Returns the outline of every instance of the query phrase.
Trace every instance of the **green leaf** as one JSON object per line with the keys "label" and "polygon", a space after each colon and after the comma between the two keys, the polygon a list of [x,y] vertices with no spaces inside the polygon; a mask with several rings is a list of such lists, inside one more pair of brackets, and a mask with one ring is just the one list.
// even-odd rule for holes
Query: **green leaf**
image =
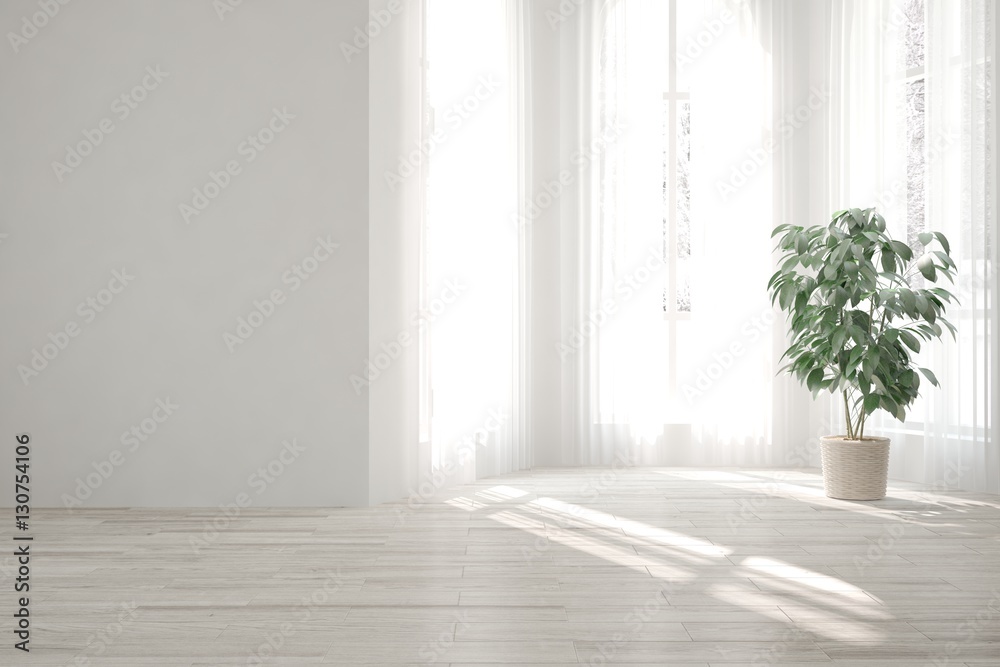
{"label": "green leaf", "polygon": [[848,329],[848,333],[855,342],[859,345],[863,346],[867,343],[866,336],[866,332],[858,326],[849,326]]}
{"label": "green leaf", "polygon": [[841,351],[845,342],[847,337],[847,333],[846,329],[840,328],[833,334],[832,343],[832,350],[835,354]]}
{"label": "green leaf", "polygon": [[773,274],[769,280],[767,285],[767,289],[771,289],[771,288],[778,280],[780,278],[785,275],[780,269]]}
{"label": "green leaf", "polygon": [[866,263],[861,269],[861,275],[870,287],[869,289],[874,289],[877,284],[878,280],[877,276],[874,270],[874,265]]}
{"label": "green leaf", "polygon": [[883,272],[881,275],[882,278],[892,280],[898,283],[906,284],[906,280],[902,276],[897,273],[893,272]]}
{"label": "green leaf", "polygon": [[824,372],[823,368],[817,368],[812,370],[807,377],[806,382],[807,387],[811,392],[821,387],[817,386],[820,384],[823,378]]}
{"label": "green leaf", "polygon": [[795,236],[795,248],[796,252],[800,255],[804,254],[808,249],[808,239],[804,234],[800,233]]}
{"label": "green leaf", "polygon": [[880,406],[891,414],[895,416],[897,415],[899,408],[896,402],[887,396],[880,396]]}
{"label": "green leaf", "polygon": [[947,239],[943,233],[937,232],[932,233],[937,239],[946,253],[950,254],[950,245]]}
{"label": "green leaf", "polygon": [[917,236],[920,243],[925,246],[931,243],[934,238],[934,234],[929,232],[920,232]]}
{"label": "green leaf", "polygon": [[945,252],[936,250],[931,252],[931,254],[941,260],[945,267],[949,267],[957,268],[957,266],[952,258]]}
{"label": "green leaf", "polygon": [[794,304],[794,310],[800,310],[805,307],[808,300],[808,295],[805,291],[800,291],[796,293]]}
{"label": "green leaf", "polygon": [[939,319],[949,330],[952,333],[953,339],[957,340],[957,328],[950,322],[944,319]]}
{"label": "green leaf", "polygon": [[933,372],[928,369],[920,367],[919,369],[935,387],[940,386],[938,381],[936,377]]}
{"label": "green leaf", "polygon": [[792,296],[794,287],[792,283],[787,282],[783,284],[779,290],[779,307],[783,310],[788,310]]}
{"label": "green leaf", "polygon": [[917,267],[925,278],[932,281],[936,281],[937,277],[935,267],[931,258],[929,255],[923,255],[917,262]]}
{"label": "green leaf", "polygon": [[906,345],[908,347],[915,352],[920,352],[920,344],[916,337],[912,335],[909,331],[903,330],[899,330],[899,336]]}
{"label": "green leaf", "polygon": [[793,254],[787,257],[782,264],[780,268],[781,271],[787,273],[789,272],[799,263],[800,259],[798,256]]}
{"label": "green leaf", "polygon": [[899,288],[897,292],[901,301],[906,309],[910,311],[914,310],[916,305],[916,300],[913,292],[907,288]]}
{"label": "green leaf", "polygon": [[896,254],[890,250],[883,250],[881,257],[881,264],[884,271],[889,272],[894,272],[896,269]]}
{"label": "green leaf", "polygon": [[908,244],[888,238],[884,221],[874,208],[840,210],[828,225],[805,228],[791,224],[777,225],[772,233],[777,242],[778,267],[768,280],[769,297],[785,311],[791,342],[782,356],[782,371],[792,374],[815,395],[821,390],[853,390],[855,407],[869,412],[883,408],[898,419],[906,419],[906,408],[918,395],[921,380],[931,381],[926,369],[918,369],[915,360],[924,341],[939,339],[946,327],[955,337],[957,329],[944,319],[945,304],[954,301],[950,293],[928,285],[926,289],[910,289],[910,278],[918,269],[928,282],[936,282],[940,274],[953,281],[956,268],[947,244],[937,233],[921,236],[920,253],[914,253]]}
{"label": "green leaf", "polygon": [[888,242],[893,251],[903,259],[903,261],[910,261],[912,258],[912,250],[903,242],[895,240],[892,240]]}
{"label": "green leaf", "polygon": [[873,377],[876,364],[871,357],[866,357],[862,363],[862,372],[865,377]]}

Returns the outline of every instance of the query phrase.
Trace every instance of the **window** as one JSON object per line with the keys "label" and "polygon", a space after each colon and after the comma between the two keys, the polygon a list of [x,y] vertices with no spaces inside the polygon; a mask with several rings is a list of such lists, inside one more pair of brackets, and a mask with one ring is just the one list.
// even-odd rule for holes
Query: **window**
{"label": "window", "polygon": [[[515,341],[511,315],[516,311],[517,230],[506,219],[516,205],[510,102],[505,4],[502,0],[426,0],[426,87],[427,125],[423,150],[427,156],[422,257],[423,288],[420,318],[421,354],[421,437],[431,444],[431,460],[436,467],[446,462],[483,466],[486,455],[481,447],[490,447],[489,457],[499,456],[497,442],[506,437],[506,425],[484,430],[483,424],[496,424],[496,414],[509,414]],[[462,453],[472,438],[480,460]]]}
{"label": "window", "polygon": [[[909,245],[918,246],[918,234],[926,230],[926,194],[925,181],[926,159],[926,141],[925,132],[926,124],[925,91],[926,85],[925,50],[926,16],[924,0],[906,0],[903,9],[903,35],[897,55],[897,74],[902,80],[901,84],[904,103],[905,122],[906,238]],[[922,276],[916,276],[919,282],[916,286],[923,287]]]}
{"label": "window", "polygon": [[[699,100],[692,99],[691,86],[700,71],[715,71],[727,57],[742,48],[734,15],[728,8],[678,0],[620,0],[609,5],[600,54],[600,121],[603,136],[620,136],[602,164],[600,202],[600,285],[602,298],[617,299],[614,282],[644,277],[641,260],[654,254],[661,263],[647,287],[628,292],[620,314],[602,330],[597,354],[600,395],[596,411],[603,423],[621,423],[624,406],[646,406],[631,413],[640,412],[649,423],[689,423],[691,403],[682,393],[702,362],[691,350],[703,350],[694,333],[692,318],[702,306],[693,266],[700,248],[694,241],[700,227],[695,202],[696,192],[711,192],[716,174],[697,174],[699,142],[715,141],[703,135],[698,140]],[[711,95],[714,104],[726,96]]]}
{"label": "window", "polygon": [[[945,232],[952,240],[952,253],[960,268],[956,286],[944,285],[962,300],[948,308],[948,318],[959,327],[958,349],[973,349],[985,345],[985,323],[974,300],[983,293],[982,276],[987,275],[982,253],[989,243],[989,238],[970,238],[969,220],[989,219],[991,200],[986,170],[990,170],[988,112],[991,102],[989,63],[984,51],[976,57],[973,45],[988,28],[970,25],[970,15],[983,16],[976,3],[929,3],[925,0],[897,0],[890,10],[886,81],[890,107],[897,110],[887,121],[895,126],[887,134],[896,138],[886,148],[902,186],[885,190],[902,191],[901,201],[895,202],[896,234],[905,235],[908,244],[920,251],[919,234],[930,228]],[[947,403],[947,413],[958,415],[966,438],[972,437],[978,403],[957,392],[934,392],[925,387],[909,412],[905,429],[923,433],[931,401]],[[986,390],[985,364],[969,355],[952,357],[939,346],[926,346],[918,356],[920,365],[941,368],[944,373],[957,373],[962,377],[976,377],[981,392]],[[971,136],[962,142],[959,129],[968,123],[974,118],[978,126],[969,128]],[[932,120],[927,104],[929,88],[937,101]],[[916,287],[928,286],[918,272],[912,280]],[[947,357],[958,369],[943,365]],[[975,233],[984,234],[985,226]]]}

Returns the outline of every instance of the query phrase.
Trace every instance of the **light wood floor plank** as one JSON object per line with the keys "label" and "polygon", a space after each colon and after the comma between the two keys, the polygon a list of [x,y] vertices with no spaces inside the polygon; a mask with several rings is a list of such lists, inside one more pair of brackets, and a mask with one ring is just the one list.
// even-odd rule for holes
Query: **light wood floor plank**
{"label": "light wood floor plank", "polygon": [[[1000,498],[981,494],[938,492],[912,484],[892,485],[888,498],[868,504],[827,499],[815,471],[619,469],[612,484],[598,486],[604,469],[530,470],[451,489],[409,508],[404,500],[369,509],[249,508],[217,530],[210,527],[221,511],[212,508],[33,510],[31,664],[66,666],[79,658],[110,667],[245,665],[256,656],[267,665],[565,665],[589,664],[703,667],[751,665],[897,667],[927,664],[1000,665]],[[11,590],[13,568],[0,555],[0,589]],[[9,645],[0,648],[0,664],[21,664]],[[0,538],[10,543],[11,527],[3,523]],[[97,633],[108,639],[98,654]]]}

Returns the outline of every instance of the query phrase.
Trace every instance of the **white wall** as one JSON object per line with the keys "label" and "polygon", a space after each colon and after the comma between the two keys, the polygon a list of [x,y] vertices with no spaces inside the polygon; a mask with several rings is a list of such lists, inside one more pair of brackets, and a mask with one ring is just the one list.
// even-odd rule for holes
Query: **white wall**
{"label": "white wall", "polygon": [[[534,465],[542,466],[566,465],[572,461],[572,443],[564,441],[562,419],[562,365],[557,349],[563,334],[560,304],[562,269],[560,261],[560,218],[559,205],[542,211],[530,228],[531,240],[530,273],[531,277],[530,346],[531,354],[529,392],[531,403],[529,432]],[[532,150],[534,193],[541,191],[543,182],[549,181],[569,163],[570,155],[563,155],[560,149],[560,133],[548,130],[560,127],[561,101],[560,61],[561,33],[573,30],[568,21],[554,29],[546,18],[550,13],[559,14],[558,0],[541,0],[530,4],[532,27],[532,80],[534,133]]]}
{"label": "white wall", "polygon": [[391,363],[359,391],[369,399],[369,503],[375,504],[407,496],[417,485],[418,472],[429,472],[429,457],[418,463],[418,398],[415,391],[419,381],[418,330],[412,325],[419,306],[419,243],[420,177],[415,173],[390,189],[383,174],[397,172],[400,157],[412,151],[417,142],[420,129],[420,78],[422,74],[419,13],[416,3],[396,0],[370,0],[371,15],[386,25],[370,43],[369,128],[369,198],[370,228],[369,337],[367,358],[383,364],[379,356],[397,352]]}
{"label": "white wall", "polygon": [[[82,505],[86,506],[208,506],[231,502],[245,492],[255,506],[363,505],[368,503],[368,397],[354,393],[348,379],[368,355],[367,51],[346,62],[338,45],[369,19],[366,0],[245,2],[220,17],[210,1],[99,1],[68,3],[15,51],[8,38],[0,46],[0,156],[0,293],[4,323],[0,365],[0,465],[12,466],[14,433],[33,434],[32,501],[34,506],[56,506],[117,449],[120,463]],[[222,336],[275,288],[287,298],[252,336],[231,354]],[[216,199],[187,225],[177,208],[231,159],[242,169]],[[106,118],[114,130],[60,183],[51,164]],[[298,290],[282,280],[283,272],[312,253],[319,236],[341,245]],[[80,330],[38,375],[23,381],[17,369],[71,322]],[[237,147],[268,124],[274,108],[285,109],[295,117],[252,162]],[[134,452],[120,442],[122,433],[153,415],[158,398],[180,405]],[[106,286],[116,269],[136,276],[91,323],[77,305]],[[113,100],[142,83],[147,66],[169,73],[126,118]],[[306,447],[271,483],[250,476],[278,455],[286,438]],[[37,3],[21,0],[0,3],[1,32],[21,31],[23,18],[39,11]],[[0,475],[1,504],[12,502],[11,474]]]}

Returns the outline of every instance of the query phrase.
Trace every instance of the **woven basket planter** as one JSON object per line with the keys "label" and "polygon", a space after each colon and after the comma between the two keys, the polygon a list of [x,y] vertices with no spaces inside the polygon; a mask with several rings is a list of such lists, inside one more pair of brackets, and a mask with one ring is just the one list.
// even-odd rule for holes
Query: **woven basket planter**
{"label": "woven basket planter", "polygon": [[833,498],[851,500],[877,500],[886,496],[890,442],[889,438],[873,438],[862,441],[850,440],[840,436],[827,436],[821,438],[822,471],[826,496]]}

